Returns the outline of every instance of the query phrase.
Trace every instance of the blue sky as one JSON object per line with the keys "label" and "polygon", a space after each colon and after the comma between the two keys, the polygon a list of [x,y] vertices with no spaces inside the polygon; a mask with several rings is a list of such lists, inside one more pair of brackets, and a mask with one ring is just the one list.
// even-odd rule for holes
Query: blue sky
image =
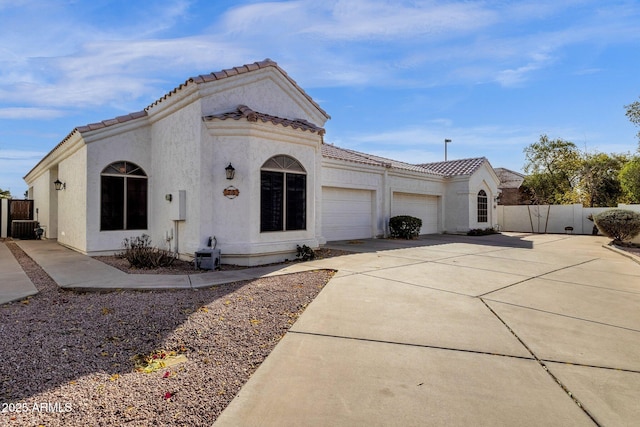
{"label": "blue sky", "polygon": [[141,110],[191,76],[272,58],[331,115],[325,140],[336,145],[414,163],[444,160],[444,138],[454,140],[448,147],[448,159],[486,156],[493,166],[521,171],[525,163],[523,149],[543,135],[572,141],[584,150],[610,153],[635,152],[638,147],[637,129],[626,119],[624,107],[640,98],[640,3],[636,0],[581,0],[393,1],[373,0],[221,1],[157,0],[152,2],[91,0],[0,0],[0,186],[20,198],[26,189],[22,177],[75,127]]}

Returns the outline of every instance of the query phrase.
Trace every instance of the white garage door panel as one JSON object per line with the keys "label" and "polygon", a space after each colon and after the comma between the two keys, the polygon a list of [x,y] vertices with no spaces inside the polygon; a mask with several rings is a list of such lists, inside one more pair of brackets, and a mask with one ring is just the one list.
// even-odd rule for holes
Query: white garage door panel
{"label": "white garage door panel", "polygon": [[339,240],[363,238],[368,238],[372,237],[372,191],[348,189],[329,187],[323,187],[322,215],[322,232],[324,237],[328,240]]}
{"label": "white garage door panel", "polygon": [[433,196],[393,192],[392,212],[392,216],[403,215],[408,215],[422,219],[422,226],[420,234],[431,234],[438,233],[438,196]]}

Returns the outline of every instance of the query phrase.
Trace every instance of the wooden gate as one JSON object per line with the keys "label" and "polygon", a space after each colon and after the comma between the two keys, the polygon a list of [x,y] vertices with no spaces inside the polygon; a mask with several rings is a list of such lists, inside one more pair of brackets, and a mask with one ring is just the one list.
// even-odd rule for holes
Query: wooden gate
{"label": "wooden gate", "polygon": [[19,233],[20,235],[13,236],[12,233],[13,226],[12,225],[13,221],[34,221],[34,200],[24,200],[8,199],[8,207],[7,236],[18,238],[33,238],[34,234],[33,229],[34,228],[33,224],[28,224],[26,228],[30,228],[30,234],[23,231]]}

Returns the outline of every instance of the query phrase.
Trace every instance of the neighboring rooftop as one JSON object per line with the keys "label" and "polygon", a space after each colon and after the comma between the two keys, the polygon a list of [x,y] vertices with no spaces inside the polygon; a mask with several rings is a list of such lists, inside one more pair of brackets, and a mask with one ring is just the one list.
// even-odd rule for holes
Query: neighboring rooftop
{"label": "neighboring rooftop", "polygon": [[516,171],[504,168],[495,168],[494,170],[496,174],[500,180],[499,188],[519,188],[522,184],[526,176]]}

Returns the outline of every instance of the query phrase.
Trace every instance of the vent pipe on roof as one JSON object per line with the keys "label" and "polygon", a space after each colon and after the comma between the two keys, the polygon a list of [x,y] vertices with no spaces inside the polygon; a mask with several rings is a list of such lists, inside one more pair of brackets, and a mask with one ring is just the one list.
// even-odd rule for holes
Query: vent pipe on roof
{"label": "vent pipe on roof", "polygon": [[447,161],[447,144],[452,142],[452,140],[450,139],[446,139],[444,140],[445,146],[445,153],[444,160]]}

